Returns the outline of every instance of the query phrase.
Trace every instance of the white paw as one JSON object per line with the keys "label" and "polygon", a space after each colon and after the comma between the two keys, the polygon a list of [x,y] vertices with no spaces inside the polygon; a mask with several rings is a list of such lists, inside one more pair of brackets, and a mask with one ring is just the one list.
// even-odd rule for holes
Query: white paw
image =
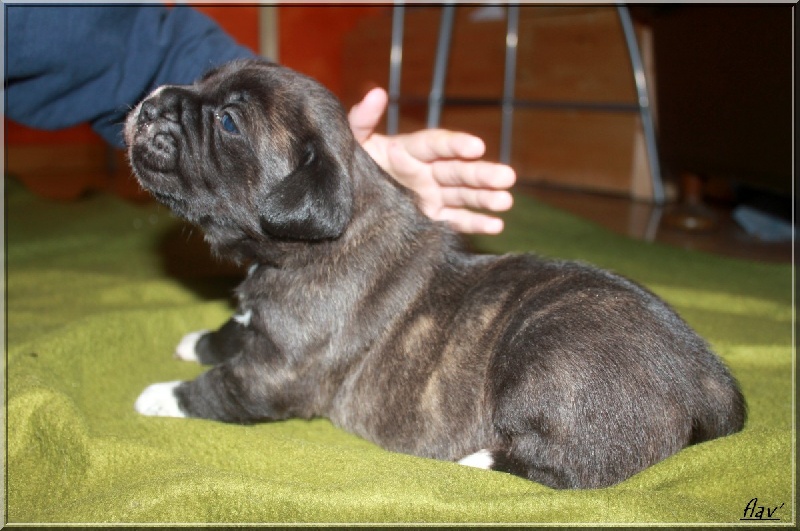
{"label": "white paw", "polygon": [[185,335],[177,345],[174,353],[176,358],[186,361],[198,362],[196,347],[197,343],[202,336],[209,332],[206,330],[199,330],[201,331],[192,332]]}
{"label": "white paw", "polygon": [[488,470],[490,469],[494,462],[490,451],[485,449],[479,451],[464,457],[458,461],[458,464],[466,466]]}
{"label": "white paw", "polygon": [[137,412],[144,415],[152,416],[175,417],[182,418],[187,416],[179,407],[177,399],[174,393],[174,389],[183,382],[179,381],[173,381],[171,382],[157,383],[149,386],[142,392],[136,401],[134,406]]}

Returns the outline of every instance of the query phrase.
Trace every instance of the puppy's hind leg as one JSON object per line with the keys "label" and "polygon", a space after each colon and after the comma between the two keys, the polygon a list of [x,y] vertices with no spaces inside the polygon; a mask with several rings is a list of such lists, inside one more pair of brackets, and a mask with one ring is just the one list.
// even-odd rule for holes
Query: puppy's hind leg
{"label": "puppy's hind leg", "polygon": [[208,365],[216,365],[236,355],[242,350],[244,343],[244,338],[248,331],[250,316],[248,312],[241,315],[235,315],[219,329],[212,332],[204,330],[188,333],[181,340],[175,350],[175,357],[185,361],[193,361]]}
{"label": "puppy's hind leg", "polygon": [[[491,450],[484,449],[459,459],[458,464],[471,467],[508,473],[557,489],[575,488],[577,484],[575,477],[566,470],[556,466],[552,463],[537,463],[531,452],[520,452],[520,448],[504,447]],[[537,443],[529,440],[524,446]]]}
{"label": "puppy's hind leg", "polygon": [[492,452],[492,461],[491,470],[504,472],[519,476],[555,489],[565,489],[584,488],[587,486],[582,484],[577,471],[571,469],[567,462],[554,455],[561,453],[557,451],[542,451],[545,447],[539,437],[533,434],[525,434],[516,438],[509,447]]}

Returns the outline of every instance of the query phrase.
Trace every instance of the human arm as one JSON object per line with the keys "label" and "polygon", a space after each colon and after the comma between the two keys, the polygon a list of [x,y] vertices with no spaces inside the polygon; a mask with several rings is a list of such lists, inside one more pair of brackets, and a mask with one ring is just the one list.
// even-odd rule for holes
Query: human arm
{"label": "human arm", "polygon": [[128,111],[152,90],[162,84],[189,84],[210,68],[235,59],[254,56],[253,52],[239,45],[213,21],[198,11],[184,6],[169,8],[156,5],[92,5],[30,6],[16,5],[6,7],[7,48],[6,53],[6,116],[33,128],[52,130],[89,122],[97,133],[114,146],[123,147],[122,124]]}

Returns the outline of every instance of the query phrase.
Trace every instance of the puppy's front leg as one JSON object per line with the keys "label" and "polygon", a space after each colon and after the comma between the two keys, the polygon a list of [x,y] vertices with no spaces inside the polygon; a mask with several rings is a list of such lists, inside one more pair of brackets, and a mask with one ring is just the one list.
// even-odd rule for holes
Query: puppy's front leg
{"label": "puppy's front leg", "polygon": [[175,350],[175,356],[181,360],[198,362],[202,364],[213,365],[220,363],[240,353],[244,345],[244,337],[248,332],[251,312],[249,311],[235,315],[218,330],[211,332],[204,330],[189,333],[182,338]]}
{"label": "puppy's front leg", "polygon": [[194,380],[186,382],[177,381],[153,384],[146,388],[135,402],[135,409],[142,414],[152,416],[185,417],[196,417],[234,423],[244,423],[285,418],[286,413],[274,396],[280,396],[280,392],[272,392],[258,375],[263,374],[265,367],[259,366],[241,356],[237,356],[217,365]]}

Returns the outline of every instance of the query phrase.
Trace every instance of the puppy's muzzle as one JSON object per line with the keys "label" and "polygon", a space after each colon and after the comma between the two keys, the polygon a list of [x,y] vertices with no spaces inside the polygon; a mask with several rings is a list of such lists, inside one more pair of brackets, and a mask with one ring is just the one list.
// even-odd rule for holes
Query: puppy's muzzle
{"label": "puppy's muzzle", "polygon": [[174,95],[169,98],[162,88],[156,91],[139,105],[129,117],[126,124],[125,136],[132,154],[140,164],[151,170],[158,172],[169,172],[176,168],[179,157],[179,140],[182,128],[181,123],[180,105]]}

